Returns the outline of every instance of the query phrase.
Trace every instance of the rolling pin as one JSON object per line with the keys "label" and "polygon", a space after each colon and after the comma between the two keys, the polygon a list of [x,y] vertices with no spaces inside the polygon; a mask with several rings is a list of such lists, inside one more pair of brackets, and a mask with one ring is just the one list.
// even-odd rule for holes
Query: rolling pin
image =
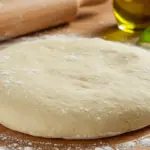
{"label": "rolling pin", "polygon": [[107,0],[79,0],[80,5],[79,3],[79,5],[82,6],[95,5],[99,4]]}
{"label": "rolling pin", "polygon": [[0,41],[19,36],[36,31],[62,24],[67,23],[75,19],[78,9],[78,7],[84,6],[93,3],[103,1],[101,0],[54,0],[56,1],[50,0],[1,0],[0,3]]}

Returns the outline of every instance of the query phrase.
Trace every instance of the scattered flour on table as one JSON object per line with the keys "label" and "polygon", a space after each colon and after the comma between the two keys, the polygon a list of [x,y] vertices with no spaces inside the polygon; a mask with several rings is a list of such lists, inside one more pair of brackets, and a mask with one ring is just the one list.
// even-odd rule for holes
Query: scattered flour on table
{"label": "scattered flour on table", "polygon": [[[12,143],[6,146],[0,146],[0,150],[42,150],[43,145],[45,148],[51,146],[52,149],[50,150],[61,150],[62,145],[63,147],[63,143],[58,143],[60,144],[48,142],[31,141],[24,139],[19,139],[15,137],[9,136],[5,134],[0,134],[0,141],[3,141]],[[148,136],[145,136],[136,140],[116,145],[116,148],[110,147],[112,146],[107,145],[100,147],[98,147],[96,143],[91,146],[93,147],[83,149],[81,145],[71,145],[73,144],[68,145],[67,149],[62,149],[63,150],[136,150],[136,145],[138,144],[141,148],[145,148],[150,147],[150,135],[146,135]],[[41,145],[41,147],[35,147],[36,144]],[[19,145],[27,145],[24,147]],[[102,145],[104,143],[98,143]]]}
{"label": "scattered flour on table", "polygon": [[139,139],[138,142],[139,145],[143,147],[150,147],[150,135]]}
{"label": "scattered flour on table", "polygon": [[0,150],[7,150],[6,147],[0,147]]}
{"label": "scattered flour on table", "polygon": [[33,148],[29,147],[20,147],[16,148],[10,147],[6,148],[8,147],[0,147],[0,150],[33,150]]}
{"label": "scattered flour on table", "polygon": [[[0,150],[43,150],[39,147],[40,148],[36,148],[32,147],[33,143],[27,140],[18,139],[14,137],[9,136],[4,134],[0,134],[0,141],[6,141],[10,143],[12,143],[7,145],[8,146],[2,146],[4,147],[0,146]],[[24,144],[27,146],[21,146],[19,145],[24,145]]]}
{"label": "scattered flour on table", "polygon": [[135,150],[136,148],[136,141],[130,141],[122,144],[118,144],[116,148],[116,150]]}
{"label": "scattered flour on table", "polygon": [[115,150],[111,147],[109,146],[105,146],[101,148],[98,147],[94,149],[96,150]]}
{"label": "scattered flour on table", "polygon": [[31,147],[25,147],[24,150],[33,150],[33,148]]}

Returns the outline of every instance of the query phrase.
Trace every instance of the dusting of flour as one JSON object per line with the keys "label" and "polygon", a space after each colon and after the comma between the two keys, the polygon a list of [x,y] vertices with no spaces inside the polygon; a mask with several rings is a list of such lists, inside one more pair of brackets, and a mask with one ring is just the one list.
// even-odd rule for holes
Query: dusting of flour
{"label": "dusting of flour", "polygon": [[[64,150],[64,149],[62,149],[63,144],[61,143],[57,144],[59,143],[44,142],[36,141],[31,141],[24,139],[19,139],[15,137],[9,136],[6,134],[0,134],[0,141],[2,141],[8,143],[10,143],[6,146],[0,146],[0,150],[48,150],[49,147],[51,147],[51,150]],[[99,143],[100,145],[104,145],[102,146],[96,146],[99,145],[95,143],[95,144],[89,146],[89,149],[88,147],[83,149],[82,146],[83,145],[78,145],[72,144],[68,145],[67,149],[65,148],[65,150],[132,150],[136,150],[137,145],[139,145],[141,149],[148,148],[150,148],[150,135],[148,135],[146,136],[133,141],[129,141],[124,143],[118,144],[114,147],[109,146],[111,145],[106,145],[106,142],[105,145],[103,143]],[[37,147],[36,145],[41,145]],[[24,145],[26,146],[21,146]]]}

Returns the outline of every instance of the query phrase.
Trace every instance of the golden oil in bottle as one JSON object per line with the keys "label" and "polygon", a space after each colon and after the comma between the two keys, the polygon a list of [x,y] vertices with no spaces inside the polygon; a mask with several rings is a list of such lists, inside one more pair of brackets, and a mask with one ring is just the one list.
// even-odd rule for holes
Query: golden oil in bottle
{"label": "golden oil in bottle", "polygon": [[116,18],[118,25],[118,27],[122,30],[126,31],[127,32],[134,33],[132,32],[138,31],[144,29],[149,26],[150,26],[150,0],[114,0],[113,5],[114,10],[114,14]]}

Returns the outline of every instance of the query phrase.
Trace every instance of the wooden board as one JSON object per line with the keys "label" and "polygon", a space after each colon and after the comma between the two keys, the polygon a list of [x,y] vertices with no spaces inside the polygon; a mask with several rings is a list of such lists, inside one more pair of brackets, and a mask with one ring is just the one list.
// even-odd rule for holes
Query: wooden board
{"label": "wooden board", "polygon": [[[144,129],[134,132],[123,135],[110,138],[101,139],[93,140],[77,140],[79,141],[71,140],[51,139],[38,138],[26,135],[16,132],[10,130],[2,126],[0,126],[0,145],[10,147],[11,149],[21,147],[22,148],[27,147],[31,147],[35,149],[50,150],[114,150],[150,150],[150,128],[148,127]],[[106,146],[113,149],[104,149]],[[103,149],[99,149],[97,148],[102,148],[103,146]],[[29,149],[24,149],[27,150],[31,150]],[[117,148],[119,149],[114,149]]]}
{"label": "wooden board", "polygon": [[[10,130],[0,125],[0,150],[5,147],[11,150],[30,150],[34,149],[49,150],[114,150],[150,150],[150,127],[145,128],[135,132],[129,133],[115,137],[102,139],[82,141],[76,141],[70,140],[72,141],[57,139],[50,139],[38,138],[26,135],[16,132]],[[97,36],[102,37],[107,39],[116,40],[127,42],[132,41],[138,35],[134,34],[129,34],[118,30],[116,24],[112,11],[112,2],[113,1],[109,0],[105,3],[97,6],[87,7],[82,8],[79,12],[77,19],[73,22],[69,24],[59,27],[51,29],[32,35],[30,36],[36,36],[40,34],[74,34],[86,36]]]}

